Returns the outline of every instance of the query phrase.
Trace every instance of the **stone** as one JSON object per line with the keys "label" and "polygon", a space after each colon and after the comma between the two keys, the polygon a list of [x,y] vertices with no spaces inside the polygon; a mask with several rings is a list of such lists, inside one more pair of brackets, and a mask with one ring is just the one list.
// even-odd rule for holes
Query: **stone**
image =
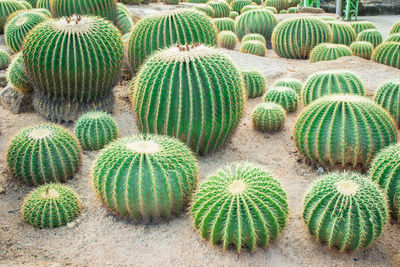
{"label": "stone", "polygon": [[0,87],[4,87],[6,86],[8,82],[7,79],[7,75],[6,70],[0,70]]}
{"label": "stone", "polygon": [[298,6],[299,13],[325,13],[325,11],[321,8],[304,7],[300,6],[299,8]]}
{"label": "stone", "polygon": [[32,95],[26,95],[22,94],[14,89],[9,83],[7,86],[0,91],[0,104],[5,108],[11,111],[12,113],[17,114],[21,113],[34,111],[32,104]]}

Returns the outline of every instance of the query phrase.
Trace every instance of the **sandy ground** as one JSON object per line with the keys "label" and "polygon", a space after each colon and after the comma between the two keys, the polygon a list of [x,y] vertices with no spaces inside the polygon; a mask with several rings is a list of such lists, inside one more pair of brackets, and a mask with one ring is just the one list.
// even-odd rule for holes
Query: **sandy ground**
{"label": "sandy ground", "polygon": [[[287,193],[290,209],[290,214],[287,225],[279,237],[268,247],[249,254],[245,249],[239,257],[234,250],[223,252],[220,247],[213,247],[199,237],[198,233],[193,229],[191,220],[187,213],[179,217],[160,224],[135,224],[112,215],[98,202],[90,185],[90,171],[92,163],[99,152],[83,152],[83,163],[79,172],[68,184],[76,190],[83,203],[82,213],[73,227],[38,230],[21,221],[19,211],[22,200],[32,188],[16,185],[7,172],[4,158],[0,156],[0,230],[0,264],[8,266],[13,265],[33,265],[56,266],[70,265],[81,266],[111,265],[160,266],[394,266],[394,258],[399,248],[400,240],[400,225],[390,221],[381,237],[370,248],[354,253],[340,253],[316,242],[308,233],[301,219],[302,199],[310,183],[317,178],[317,170],[309,166],[298,155],[291,136],[294,122],[302,108],[300,104],[296,112],[290,113],[283,129],[275,134],[260,133],[252,129],[250,119],[251,110],[263,99],[258,98],[247,101],[245,112],[237,130],[228,144],[213,154],[203,157],[198,157],[201,181],[205,181],[207,177],[219,167],[231,162],[246,160],[256,162],[272,172],[281,183]],[[332,62],[309,63],[305,60],[290,60],[278,58],[273,51],[268,51],[266,58],[242,54],[236,51],[220,50],[231,57],[240,69],[257,69],[265,75],[270,86],[280,77],[295,77],[304,81],[310,74],[318,70],[329,69],[350,69],[364,80],[370,96],[383,83],[400,77],[399,70],[354,57],[343,58]],[[5,155],[8,142],[22,127],[46,121],[35,113],[30,113],[15,115],[0,107],[0,154]],[[127,95],[129,82],[123,82],[114,89],[117,98],[114,114],[119,126],[121,137],[138,133],[135,121]]]}

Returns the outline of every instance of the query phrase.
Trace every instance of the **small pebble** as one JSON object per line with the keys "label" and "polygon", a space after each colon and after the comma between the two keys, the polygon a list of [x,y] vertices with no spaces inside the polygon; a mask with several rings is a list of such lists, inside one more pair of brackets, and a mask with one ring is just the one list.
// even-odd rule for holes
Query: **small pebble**
{"label": "small pebble", "polygon": [[320,166],[317,170],[317,174],[320,175],[324,174],[325,172],[325,170],[321,167]]}

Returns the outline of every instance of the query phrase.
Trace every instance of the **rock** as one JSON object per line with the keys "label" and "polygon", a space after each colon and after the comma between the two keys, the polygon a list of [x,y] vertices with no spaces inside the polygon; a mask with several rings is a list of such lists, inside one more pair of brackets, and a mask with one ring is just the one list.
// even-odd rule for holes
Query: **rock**
{"label": "rock", "polygon": [[5,87],[7,84],[7,75],[6,70],[0,70],[0,87]]}
{"label": "rock", "polygon": [[300,6],[298,9],[300,14],[301,13],[325,13],[325,12],[322,8],[318,8],[304,7]]}
{"label": "rock", "polygon": [[75,227],[76,226],[76,222],[72,221],[74,222],[67,223],[67,225],[66,225],[68,229],[71,229]]}
{"label": "rock", "polygon": [[24,95],[13,89],[12,85],[8,85],[0,91],[0,102],[3,107],[9,110],[13,113],[16,114],[33,111],[32,100],[32,96],[30,95]]}
{"label": "rock", "polygon": [[317,175],[323,175],[325,172],[325,170],[321,167],[320,166],[317,170]]}

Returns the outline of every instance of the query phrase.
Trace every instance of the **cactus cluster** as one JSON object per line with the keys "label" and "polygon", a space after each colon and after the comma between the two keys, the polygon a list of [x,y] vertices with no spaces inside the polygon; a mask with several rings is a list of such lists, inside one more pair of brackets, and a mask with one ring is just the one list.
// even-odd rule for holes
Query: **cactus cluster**
{"label": "cactus cluster", "polygon": [[303,85],[301,81],[297,79],[293,78],[283,78],[279,80],[273,85],[275,86],[279,86],[288,87],[292,89],[300,96]]}
{"label": "cactus cluster", "polygon": [[241,71],[241,74],[243,78],[245,84],[245,88],[247,93],[248,98],[253,98],[261,96],[265,93],[266,87],[266,80],[263,74],[257,71],[253,70],[249,71]]}
{"label": "cactus cluster", "polygon": [[273,14],[278,14],[278,12],[276,8],[274,7],[268,6],[263,7],[267,10],[271,11]]}
{"label": "cactus cluster", "polygon": [[236,47],[238,40],[236,34],[231,31],[221,31],[218,35],[218,46],[223,48],[232,50],[233,49]]}
{"label": "cactus cluster", "polygon": [[253,40],[255,41],[247,41],[242,43],[240,48],[240,52],[254,55],[261,56],[265,56],[266,52],[266,45],[260,41],[259,41]]}
{"label": "cactus cluster", "polygon": [[11,84],[14,89],[22,94],[27,94],[31,93],[32,89],[32,85],[31,85],[29,80],[25,73],[24,69],[23,68],[22,56],[21,52],[17,54],[16,54],[9,67],[7,70],[7,81]]}
{"label": "cactus cluster", "polygon": [[11,59],[9,53],[2,49],[0,49],[0,70],[2,70],[7,69],[10,63]]}
{"label": "cactus cluster", "polygon": [[13,137],[8,147],[6,156],[8,168],[13,177],[23,183],[30,185],[37,185],[54,182],[65,182],[74,176],[75,172],[79,169],[81,158],[80,147],[77,140],[63,127],[52,124],[39,124],[22,129]]}
{"label": "cactus cluster", "polygon": [[380,45],[376,47],[372,54],[371,59],[371,60],[381,64],[383,64],[397,68],[400,68],[400,43],[398,42],[385,42]]}
{"label": "cactus cluster", "polygon": [[376,47],[383,42],[383,37],[381,33],[378,30],[374,29],[368,29],[360,32],[357,37],[357,41],[364,41],[369,42],[373,45],[374,49]]}
{"label": "cactus cluster", "polygon": [[355,22],[351,22],[350,25],[355,31],[357,35],[361,32],[368,29],[376,29],[376,27],[372,22],[366,21],[353,21]]}
{"label": "cactus cluster", "polygon": [[288,6],[288,0],[266,0],[265,5],[265,6],[270,7],[274,7],[278,12],[287,8]]}
{"label": "cactus cluster", "polygon": [[116,0],[50,0],[50,9],[53,17],[60,17],[77,15],[92,16],[97,16],[101,18],[104,18],[110,21],[114,21],[117,11]]}
{"label": "cactus cluster", "polygon": [[131,31],[134,24],[130,11],[128,10],[126,6],[121,3],[117,3],[117,11],[114,23],[120,31],[121,31],[122,35],[129,33]]}
{"label": "cactus cluster", "polygon": [[208,5],[213,8],[214,12],[214,18],[229,17],[231,9],[227,2],[223,0],[210,0],[212,1],[208,1],[207,4]]}
{"label": "cactus cluster", "polygon": [[376,184],[359,174],[350,172],[334,172],[325,175],[314,183],[310,189],[306,194],[303,205],[304,208],[302,216],[311,235],[315,237],[319,242],[326,243],[330,247],[335,247],[341,251],[356,251],[362,248],[366,248],[380,236],[388,220],[388,210],[385,196]]}
{"label": "cactus cluster", "polygon": [[375,153],[384,147],[396,142],[397,138],[397,134],[396,125],[393,119],[386,111],[371,100],[361,96],[355,95],[336,94],[323,97],[313,102],[301,112],[295,124],[294,131],[294,140],[299,152],[308,159],[315,163],[320,164],[328,168],[333,168],[340,167],[344,168],[363,169],[367,168]]}
{"label": "cactus cluster", "polygon": [[4,27],[6,23],[6,21],[9,15],[16,11],[20,10],[24,10],[27,9],[20,1],[14,0],[1,0],[0,3],[0,34],[3,34],[4,32]]}
{"label": "cactus cluster", "polygon": [[198,179],[198,167],[196,159],[190,150],[180,141],[170,137],[157,135],[138,135],[119,139],[111,143],[101,151],[94,164],[92,175],[92,182],[93,188],[99,200],[111,211],[124,217],[146,222],[162,218],[167,219],[174,215],[179,215],[185,207],[197,185]]}
{"label": "cactus cluster", "polygon": [[[210,18],[202,13],[192,9],[183,9],[180,10],[165,12],[146,17],[137,23],[133,29],[129,43],[129,62],[133,71],[137,72],[139,68],[147,57],[157,50],[168,47],[176,43],[183,45],[198,43],[213,46],[217,46],[218,39],[216,30]],[[207,3],[211,5],[212,1]]]}
{"label": "cactus cluster", "polygon": [[385,41],[386,42],[400,42],[400,33],[397,33],[389,35]]}
{"label": "cactus cluster", "polygon": [[266,41],[264,36],[260,34],[256,33],[250,33],[252,34],[247,34],[242,38],[241,42],[243,43],[247,41],[260,41],[265,45],[266,45]]}
{"label": "cactus cluster", "polygon": [[191,212],[195,228],[200,230],[201,236],[215,245],[221,243],[225,251],[230,245],[234,245],[239,253],[243,247],[247,247],[251,252],[258,247],[265,247],[276,238],[286,225],[288,213],[288,207],[286,194],[277,180],[267,171],[250,163],[237,163],[216,171],[216,173],[211,175],[206,182],[202,184],[196,192],[194,196]]}
{"label": "cactus cluster", "polygon": [[286,112],[281,105],[271,102],[265,102],[267,103],[262,103],[256,106],[252,112],[251,117],[254,128],[264,132],[274,132],[282,128],[286,119]]}
{"label": "cactus cluster", "polygon": [[212,20],[216,27],[217,27],[218,31],[229,31],[233,32],[234,30],[235,22],[233,19],[229,18],[215,18]]}
{"label": "cactus cluster", "polygon": [[272,32],[275,27],[278,23],[278,21],[273,13],[265,9],[256,9],[245,12],[236,19],[235,30],[237,35],[240,40],[246,35],[250,33],[257,33],[262,35],[266,40],[270,40]]}
{"label": "cactus cluster", "polygon": [[361,41],[360,42],[356,41],[358,42],[353,42],[350,46],[350,50],[351,50],[353,55],[356,56],[369,60],[371,59],[371,56],[374,49],[373,45],[369,42],[365,42]]}
{"label": "cactus cluster", "polygon": [[254,1],[253,3],[252,0],[233,0],[230,4],[231,9],[234,11],[238,12],[240,14],[243,7],[247,6],[248,5],[254,5]]}
{"label": "cactus cluster", "polygon": [[381,106],[390,113],[390,114],[395,120],[398,126],[400,126],[400,81],[391,81],[393,82],[388,82],[379,87],[375,94],[374,101]]}
{"label": "cactus cluster", "polygon": [[400,21],[398,22],[391,26],[393,27],[390,28],[389,35],[390,35],[398,33],[400,33]]}
{"label": "cactus cluster", "polygon": [[[133,82],[131,89],[132,93],[131,98],[140,131],[169,135],[180,139],[190,147],[196,153],[205,154],[213,151],[227,142],[238,124],[243,112],[245,95],[242,78],[232,61],[215,49],[202,45],[182,46],[173,47],[159,52],[150,57]],[[157,78],[159,73],[164,73],[163,77]]]}
{"label": "cactus cluster", "polygon": [[75,192],[68,186],[60,184],[47,184],[39,187],[32,191],[25,199],[21,208],[21,218],[27,223],[37,228],[53,228],[60,227],[74,220],[81,213],[81,202]]}
{"label": "cactus cluster", "polygon": [[355,31],[348,23],[336,21],[330,21],[325,23],[331,28],[332,43],[340,44],[349,45],[355,41],[357,37],[357,35]]}
{"label": "cactus cluster", "polygon": [[349,47],[345,45],[337,44],[326,43],[322,43],[314,47],[311,52],[309,58],[310,58],[310,62],[327,61],[335,60],[341,57],[350,56],[352,56],[352,53]]}
{"label": "cactus cluster", "polygon": [[208,16],[210,17],[214,17],[214,10],[210,5],[204,4],[200,4],[193,7],[193,8],[197,10],[198,11],[202,12]]}
{"label": "cactus cluster", "polygon": [[302,59],[308,58],[311,51],[314,47],[321,43],[331,42],[331,32],[329,26],[325,23],[317,18],[307,17],[302,17],[300,18],[288,19],[281,22],[275,27],[272,36],[272,46],[276,53],[281,57],[287,58]]}
{"label": "cactus cluster", "polygon": [[293,112],[297,108],[298,100],[298,96],[296,92],[292,89],[288,87],[280,86],[274,86],[269,88],[267,92],[264,96],[263,98],[265,102],[273,102],[278,104],[282,106],[285,110],[289,112]]}

